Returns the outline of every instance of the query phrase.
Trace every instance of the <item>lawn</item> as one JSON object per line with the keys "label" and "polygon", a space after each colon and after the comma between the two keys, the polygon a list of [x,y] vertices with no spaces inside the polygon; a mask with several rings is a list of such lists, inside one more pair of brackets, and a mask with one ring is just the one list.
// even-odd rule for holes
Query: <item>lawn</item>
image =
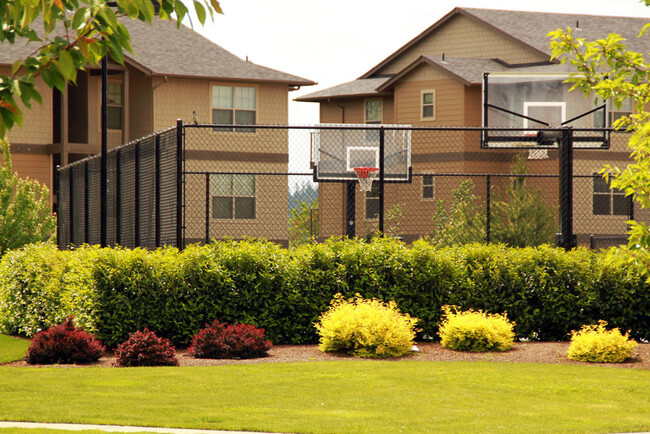
{"label": "lawn", "polygon": [[111,424],[212,429],[321,433],[342,432],[405,432],[489,431],[617,432],[650,430],[650,371],[598,366],[471,362],[371,361],[337,361],[333,362],[275,363],[203,367],[159,368],[0,368],[0,419],[20,421]]}
{"label": "lawn", "polygon": [[22,359],[24,358],[29,344],[28,340],[2,335],[0,335],[0,364]]}

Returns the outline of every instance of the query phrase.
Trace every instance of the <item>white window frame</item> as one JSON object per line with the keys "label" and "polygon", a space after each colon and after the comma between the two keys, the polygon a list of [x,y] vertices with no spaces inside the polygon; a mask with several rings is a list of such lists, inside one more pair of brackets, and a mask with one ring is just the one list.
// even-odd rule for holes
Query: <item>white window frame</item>
{"label": "white window frame", "polygon": [[[231,221],[251,221],[257,219],[257,198],[258,188],[256,175],[245,175],[253,177],[253,184],[254,192],[253,196],[244,196],[235,194],[234,187],[235,178],[243,175],[234,173],[235,174],[212,174],[210,177],[222,175],[231,175],[233,178],[232,182],[233,184],[231,195],[216,195],[210,190],[210,215],[212,220]],[[214,217],[214,198],[228,198],[232,199],[231,210],[232,217],[228,218],[218,217]],[[237,218],[237,212],[236,199],[238,198],[244,198],[253,199],[253,218]],[[212,184],[210,181],[210,189]]]}
{"label": "white window frame", "polygon": [[[107,130],[112,131],[123,131],[125,123],[125,86],[123,80],[109,78],[107,83],[115,83],[120,85],[121,91],[121,104],[110,104],[107,97],[107,110],[112,107],[117,107],[121,108],[121,116],[120,120],[121,128],[111,128],[107,126]],[[101,100],[101,85],[99,86],[100,96],[100,102]],[[100,120],[101,118],[101,104],[100,106]]]}
{"label": "white window frame", "polygon": [[[256,133],[256,129],[251,125],[255,125],[258,123],[259,95],[259,86],[239,86],[230,84],[216,83],[211,83],[210,108],[211,118],[214,124],[214,110],[232,111],[232,122],[235,126],[232,128],[215,128],[214,131],[227,132],[244,133],[249,134]],[[216,87],[232,88],[232,107],[215,107],[213,104],[213,94]],[[255,109],[241,108],[237,108],[236,105],[238,89],[253,89],[255,92]],[[237,111],[244,112],[254,112],[254,123],[237,125]]]}
{"label": "white window frame", "polygon": [[[421,121],[435,121],[437,116],[436,117],[437,108],[436,89],[425,89],[420,92],[419,108]],[[424,117],[424,106],[432,106],[432,117]],[[430,104],[424,104],[424,95],[431,93],[433,102]]]}
{"label": "white window frame", "polygon": [[[375,201],[379,204],[379,192],[373,191],[378,188],[379,182],[373,180],[371,190],[367,192],[364,192],[364,221],[379,221],[379,209],[377,209],[377,213],[375,217],[369,218],[368,215],[368,204],[369,200]],[[372,195],[376,193],[376,196]]]}
{"label": "white window frame", "polygon": [[[435,199],[435,173],[431,172],[425,172],[421,178],[421,200],[424,201],[434,201]],[[425,187],[431,187],[432,189],[432,197],[425,197],[424,192]],[[425,184],[425,177],[429,177],[427,176],[431,176],[431,184]]]}
{"label": "white window frame", "polygon": [[[629,216],[629,207],[627,213],[621,214],[615,213],[615,206],[614,201],[615,197],[624,198],[628,201],[631,200],[625,196],[625,192],[621,190],[612,188],[609,182],[604,179],[599,173],[593,173],[592,190],[592,215],[600,217],[607,216],[620,217]],[[596,197],[607,197],[609,204],[609,213],[605,214],[596,214],[594,211],[594,205]],[[609,189],[607,191],[597,192],[594,184],[597,182],[602,182],[606,184]]]}

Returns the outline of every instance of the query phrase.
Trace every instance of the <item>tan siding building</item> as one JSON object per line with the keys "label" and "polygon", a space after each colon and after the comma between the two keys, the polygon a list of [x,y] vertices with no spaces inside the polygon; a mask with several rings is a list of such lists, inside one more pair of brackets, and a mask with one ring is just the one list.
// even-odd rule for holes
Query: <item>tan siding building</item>
{"label": "tan siding building", "polygon": [[[648,43],[636,36],[645,23],[645,19],[463,8],[456,8],[356,80],[306,95],[296,100],[320,103],[321,123],[366,123],[363,114],[368,100],[382,98],[382,123],[438,127],[477,127],[483,124],[483,73],[566,73],[571,70],[551,59],[550,40],[545,36],[554,29],[580,26],[580,37],[594,41],[612,31],[623,35],[629,48],[641,52],[650,52]],[[450,199],[453,182],[435,179],[436,173],[508,173],[513,160],[518,152],[510,150],[481,150],[479,133],[475,131],[448,133],[425,133],[414,131],[411,140],[413,173],[434,175],[414,177],[409,187],[390,184],[391,194],[386,200],[396,196],[406,208],[419,210],[418,216],[402,221],[402,229],[407,233],[421,233],[422,226],[433,224],[421,215],[433,215],[436,199]],[[576,223],[575,232],[584,236],[588,234],[623,234],[627,215],[596,215],[594,182],[592,177],[606,162],[621,167],[630,163],[624,134],[613,135],[609,150],[575,150],[574,174],[589,176],[576,183],[574,216],[581,216],[581,223]],[[320,184],[320,197],[322,211],[321,236],[345,234],[338,228],[330,228],[325,221],[330,206],[334,213],[344,213],[345,186]],[[526,152],[528,170],[534,174],[556,174],[558,170],[558,151]],[[549,181],[541,187],[548,204],[558,204],[557,186]],[[372,224],[363,213],[366,199],[360,194],[356,194],[357,223]],[[430,183],[435,197],[422,197],[424,179]],[[565,104],[570,105],[585,96],[577,92],[567,95]],[[477,188],[476,194],[484,199],[486,195],[484,188]],[[393,205],[386,202],[385,210]]]}
{"label": "tan siding building", "polygon": [[[176,125],[178,118],[187,123],[231,123],[258,125],[287,124],[289,92],[315,83],[310,80],[261,66],[239,58],[184,26],[177,30],[175,22],[155,20],[152,25],[124,18],[123,22],[130,32],[134,54],[126,53],[124,66],[109,60],[108,93],[108,149]],[[238,218],[239,214],[215,209],[227,202],[220,201],[217,187],[223,173],[254,172],[286,173],[288,169],[288,136],[286,131],[273,133],[272,141],[267,130],[239,131],[216,131],[206,128],[194,131],[196,141],[187,140],[185,170],[202,172],[195,177],[188,177],[186,185],[186,237],[188,242],[205,240],[205,227],[210,226],[209,238],[261,237],[282,242],[287,242],[288,188],[287,176],[245,178],[251,193],[245,218]],[[37,87],[43,98],[43,105],[34,104],[31,110],[25,110],[24,124],[9,132],[14,168],[20,176],[36,179],[49,187],[53,204],[57,202],[54,184],[56,165],[65,165],[101,151],[101,84],[100,71],[98,66],[79,72],[76,84],[69,84],[66,93],[51,89],[37,79]],[[0,68],[7,71],[16,59],[27,57],[35,47],[18,41],[13,45],[3,44],[0,53]],[[231,108],[220,107],[214,92],[229,92]],[[238,110],[233,102],[235,97],[249,105],[245,111]],[[228,122],[216,115],[232,115]]]}

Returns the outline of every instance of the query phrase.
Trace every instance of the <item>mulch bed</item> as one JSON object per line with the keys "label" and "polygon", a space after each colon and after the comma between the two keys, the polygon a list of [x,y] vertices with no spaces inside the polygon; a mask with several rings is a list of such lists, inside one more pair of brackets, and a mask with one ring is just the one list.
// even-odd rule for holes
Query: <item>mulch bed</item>
{"label": "mulch bed", "polygon": [[[453,351],[442,347],[439,343],[418,343],[419,352],[412,353],[412,355],[394,359],[361,359],[338,353],[321,353],[316,345],[276,345],[269,352],[269,356],[263,358],[243,360],[209,359],[196,359],[188,356],[184,350],[178,350],[177,355],[181,366],[207,366],[241,364],[304,362],[329,361],[362,360],[370,362],[377,360],[389,360],[397,362],[405,360],[424,361],[481,361],[515,363],[538,363],[559,364],[602,365],[650,370],[650,344],[641,344],[637,347],[636,356],[623,363],[599,364],[571,361],[566,356],[569,342],[518,342],[511,350],[504,352],[474,353]],[[95,363],[84,365],[54,365],[60,367],[111,367],[115,357],[109,354]],[[6,364],[4,366],[35,366],[52,367],[52,365],[28,365],[25,360]]]}

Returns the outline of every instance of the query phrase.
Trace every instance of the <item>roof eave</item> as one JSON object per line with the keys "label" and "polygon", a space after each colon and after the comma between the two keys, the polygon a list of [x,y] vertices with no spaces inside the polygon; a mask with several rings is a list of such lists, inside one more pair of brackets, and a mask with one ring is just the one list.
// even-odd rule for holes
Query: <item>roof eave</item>
{"label": "roof eave", "polygon": [[376,89],[379,91],[385,91],[396,82],[400,79],[405,76],[416,68],[424,64],[427,64],[434,67],[441,69],[452,76],[463,84],[467,86],[474,84],[469,81],[448,69],[437,63],[432,61],[425,56],[421,56],[406,67],[396,75],[383,84]]}
{"label": "roof eave", "polygon": [[326,102],[332,99],[350,99],[363,97],[367,98],[389,96],[393,95],[389,92],[364,92],[362,93],[344,94],[334,95],[330,95],[311,97],[308,96],[295,98],[294,101],[301,102]]}
{"label": "roof eave", "polygon": [[243,82],[241,83],[256,83],[279,84],[285,84],[289,86],[308,86],[315,85],[318,83],[306,79],[292,80],[247,78],[239,77],[217,76],[191,75],[160,72],[154,72],[152,76],[196,79],[216,81]]}

